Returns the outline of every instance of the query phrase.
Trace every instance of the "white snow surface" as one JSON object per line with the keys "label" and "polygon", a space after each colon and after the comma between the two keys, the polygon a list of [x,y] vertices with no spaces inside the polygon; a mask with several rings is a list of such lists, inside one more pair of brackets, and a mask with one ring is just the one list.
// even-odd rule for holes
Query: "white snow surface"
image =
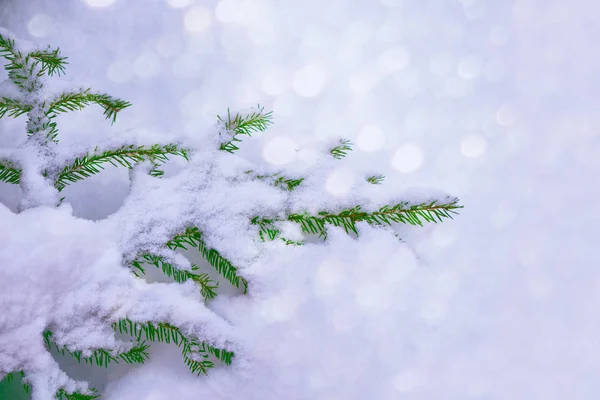
{"label": "white snow surface", "polygon": [[[43,348],[41,331],[50,325],[62,341],[78,347],[89,341],[119,347],[104,322],[119,312],[166,318],[235,348],[233,366],[213,370],[208,376],[196,377],[187,370],[176,348],[154,345],[150,361],[142,366],[89,370],[58,360],[68,375],[90,380],[109,399],[448,399],[597,399],[600,394],[598,379],[600,259],[595,240],[599,235],[600,118],[597,92],[600,58],[595,41],[599,34],[600,7],[591,0],[426,1],[398,0],[362,1],[172,0],[4,0],[0,9],[0,25],[38,47],[59,46],[69,59],[68,80],[133,102],[112,127],[95,108],[58,117],[60,144],[81,152],[98,144],[185,142],[200,149],[188,165],[174,161],[161,181],[145,176],[144,165],[130,173],[115,168],[65,189],[66,203],[58,209],[39,208],[15,215],[20,189],[0,184],[0,255],[1,275],[0,370],[26,368],[43,391],[38,400],[67,379]],[[258,243],[245,215],[358,204],[374,208],[391,199],[420,199],[444,193],[459,197],[465,207],[454,220],[422,228],[400,227],[393,232],[361,226],[358,240],[332,228],[326,244],[311,243],[301,247]],[[193,286],[142,282],[120,265],[136,247],[156,248],[191,220],[208,234],[207,241],[240,265],[252,288],[247,296],[222,294],[205,308]],[[216,115],[258,104],[274,112],[274,124],[267,132],[244,138],[238,157],[214,152]],[[311,183],[289,198],[267,185],[236,178],[247,169],[284,172],[291,177],[311,176]],[[0,120],[0,149],[12,147],[24,140],[24,120]],[[343,162],[321,156],[340,136],[356,141],[355,149]],[[366,185],[364,178],[379,174],[387,176],[382,186]],[[285,233],[294,240],[292,226]]]}

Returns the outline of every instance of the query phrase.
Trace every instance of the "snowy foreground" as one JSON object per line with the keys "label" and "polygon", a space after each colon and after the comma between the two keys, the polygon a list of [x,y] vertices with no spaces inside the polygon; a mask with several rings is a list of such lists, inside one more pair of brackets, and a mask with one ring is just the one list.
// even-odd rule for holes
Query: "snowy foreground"
{"label": "snowy foreground", "polygon": [[[95,368],[59,358],[60,367],[73,378],[91,381],[108,399],[458,399],[598,399],[600,370],[599,257],[594,240],[599,235],[600,117],[596,92],[600,59],[596,46],[600,8],[592,1],[523,0],[498,2],[479,0],[442,1],[107,0],[1,0],[0,25],[38,45],[58,46],[69,59],[67,78],[132,102],[112,128],[95,108],[59,116],[61,142],[68,146],[86,146],[118,139],[149,143],[182,140],[207,150],[184,168],[181,162],[170,163],[162,186],[141,173],[131,186],[125,169],[111,169],[65,189],[66,203],[58,209],[40,208],[15,215],[19,188],[0,183],[0,262],[7,278],[2,282],[0,326],[22,327],[19,336],[0,334],[2,346],[10,342],[15,356],[0,363],[24,359],[43,370],[54,362],[43,349],[40,321],[52,321],[71,335],[65,340],[82,345],[110,339],[100,322],[108,312],[138,313],[138,318],[166,317],[236,351],[235,363],[198,377],[190,373],[173,346],[155,345],[146,365]],[[241,215],[276,211],[290,202],[268,185],[220,184],[250,166],[315,175],[311,189],[292,199],[292,208],[304,203],[314,208],[371,200],[375,204],[406,196],[446,193],[459,197],[465,207],[456,218],[437,225],[396,228],[402,243],[390,232],[361,225],[358,241],[334,228],[326,245],[288,246],[278,243],[255,245]],[[154,237],[169,240],[162,227],[196,213],[212,243],[241,264],[253,290],[245,297],[223,283],[220,295],[205,308],[192,285],[146,285],[119,266],[120,258],[149,236],[137,228],[150,220]],[[258,104],[274,112],[274,125],[266,132],[244,141],[239,158],[209,153],[217,114]],[[354,141],[355,149],[341,162],[323,161],[318,153],[342,136]],[[12,147],[24,138],[23,120],[0,120],[0,148]],[[385,174],[382,187],[370,187],[356,177]],[[91,311],[99,318],[73,331],[82,312]],[[191,198],[189,194],[200,188],[204,197]]]}

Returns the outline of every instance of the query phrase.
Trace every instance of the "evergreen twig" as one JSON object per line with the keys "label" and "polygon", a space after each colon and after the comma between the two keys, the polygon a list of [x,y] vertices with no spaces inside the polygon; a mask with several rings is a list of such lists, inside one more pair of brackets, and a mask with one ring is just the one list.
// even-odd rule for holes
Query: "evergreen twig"
{"label": "evergreen twig", "polygon": [[82,394],[77,392],[71,393],[66,392],[64,389],[60,389],[56,394],[56,398],[59,400],[93,400],[99,398],[100,396],[95,388],[90,388],[91,394]]}
{"label": "evergreen twig", "polygon": [[44,340],[47,347],[49,350],[52,346],[63,356],[67,355],[67,354],[76,359],[79,364],[82,360],[87,364],[102,367],[107,367],[111,363],[119,364],[119,359],[129,364],[143,364],[149,357],[147,350],[149,347],[144,341],[139,342],[133,347],[129,351],[117,354],[114,354],[110,351],[103,349],[94,349],[91,356],[86,357],[82,356],[82,351],[71,351],[65,346],[61,347],[52,340],[52,334],[50,331],[44,332]]}
{"label": "evergreen twig", "polygon": [[185,362],[193,373],[199,374],[203,373],[206,374],[214,365],[213,361],[208,360],[209,354],[212,354],[222,362],[228,365],[230,365],[235,353],[222,349],[218,349],[203,342],[188,338],[176,327],[166,323],[156,323],[150,322],[144,323],[134,322],[129,319],[123,319],[112,324],[113,329],[120,333],[129,335],[135,337],[138,341],[143,339],[148,341],[164,343],[168,344],[172,343],[181,348],[182,354]]}
{"label": "evergreen twig", "polygon": [[126,108],[132,106],[129,102],[112,97],[106,94],[91,93],[90,88],[80,91],[63,93],[50,103],[48,112],[61,113],[71,111],[81,110],[86,106],[92,104],[96,104],[100,106],[104,109],[104,114],[113,124],[116,120],[117,113]]}
{"label": "evergreen twig", "polygon": [[385,177],[386,176],[380,175],[375,175],[368,177],[367,180],[369,183],[376,184],[380,184],[384,181]]}
{"label": "evergreen twig", "polygon": [[220,149],[232,153],[240,149],[235,143],[243,141],[238,137],[241,135],[251,136],[254,132],[264,132],[272,122],[272,111],[264,113],[264,108],[259,105],[258,110],[246,115],[236,114],[232,117],[229,108],[227,114],[227,119],[225,120],[219,116],[217,116],[218,120],[224,124],[225,132],[227,134],[233,134],[230,140],[227,141],[220,144]]}
{"label": "evergreen twig", "polygon": [[194,227],[189,227],[181,234],[177,235],[166,244],[169,249],[174,250],[178,248],[187,250],[190,247],[197,248],[203,257],[215,270],[236,287],[243,285],[245,294],[247,291],[248,285],[246,280],[237,274],[237,268],[232,265],[230,261],[223,257],[217,250],[208,248],[202,238],[202,234],[198,228]]}
{"label": "evergreen twig", "polygon": [[[206,300],[215,298],[217,294],[215,290],[218,288],[218,283],[213,282],[210,278],[208,274],[204,273],[200,274],[196,274],[190,271],[178,269],[170,263],[169,263],[161,256],[150,254],[142,254],[141,259],[137,259],[132,262],[134,267],[143,272],[145,270],[140,266],[143,262],[154,265],[159,269],[167,276],[173,279],[178,283],[182,283],[188,280],[191,280],[200,286],[202,295]],[[192,271],[196,271],[199,269],[196,265],[192,264]]]}
{"label": "evergreen twig", "polygon": [[0,181],[13,184],[19,184],[20,180],[21,170],[12,167],[10,163],[4,164],[0,163]]}
{"label": "evergreen twig", "polygon": [[65,72],[65,65],[69,63],[66,61],[67,57],[61,57],[59,48],[53,50],[47,49],[48,50],[34,51],[26,56],[33,59],[42,66],[38,73],[38,77],[46,73],[50,76],[56,74],[60,76],[60,74]]}
{"label": "evergreen twig", "polygon": [[97,149],[91,154],[87,154],[82,157],[76,159],[69,165],[64,168],[59,174],[55,184],[56,188],[61,191],[69,184],[82,180],[102,171],[104,168],[103,164],[108,163],[116,167],[121,166],[131,169],[136,163],[148,160],[156,166],[167,161],[169,155],[174,155],[183,157],[187,159],[187,150],[181,148],[175,144],[162,145],[154,145],[150,147],[129,145],[126,145],[116,149],[104,151],[97,153]]}
{"label": "evergreen twig", "polygon": [[436,201],[415,205],[411,205],[407,202],[403,202],[392,206],[385,206],[374,212],[367,212],[361,211],[361,207],[357,206],[337,213],[333,213],[325,211],[319,212],[316,216],[305,213],[303,214],[292,214],[288,216],[288,220],[299,223],[302,230],[308,234],[317,234],[322,237],[326,237],[326,232],[325,225],[330,224],[343,227],[347,233],[359,234],[356,228],[356,223],[362,221],[375,225],[391,225],[394,223],[402,223],[422,226],[424,222],[432,222],[436,223],[444,218],[452,218],[452,214],[457,214],[456,210],[462,208],[458,203],[458,199],[454,199],[449,202],[440,204]]}
{"label": "evergreen twig", "polygon": [[347,139],[340,139],[339,141],[339,145],[334,147],[329,151],[332,156],[337,159],[341,159],[345,157],[348,153],[350,151],[352,151],[352,147],[351,147],[353,143],[349,140]]}
{"label": "evergreen twig", "polygon": [[3,118],[7,113],[9,117],[15,118],[28,112],[31,111],[32,107],[31,105],[23,103],[18,100],[5,97],[2,97],[0,101],[0,118]]}

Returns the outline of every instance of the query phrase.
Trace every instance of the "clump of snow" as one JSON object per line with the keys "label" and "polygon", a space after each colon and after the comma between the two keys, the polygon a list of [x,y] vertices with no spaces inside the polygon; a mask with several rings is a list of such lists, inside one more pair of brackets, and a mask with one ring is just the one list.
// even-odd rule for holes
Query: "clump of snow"
{"label": "clump of snow", "polygon": [[117,232],[112,225],[73,218],[71,209],[67,204],[57,208],[36,207],[16,215],[0,204],[0,218],[3,228],[0,232],[0,263],[3,267],[0,271],[0,303],[3,313],[0,323],[0,375],[22,370],[33,387],[33,399],[40,400],[51,398],[61,386],[68,391],[85,389],[86,384],[69,379],[61,370],[45,347],[42,335],[45,330],[50,329],[56,342],[72,351],[101,348],[125,351],[129,345],[117,340],[109,324],[125,317],[138,322],[156,321],[167,322],[180,327],[183,331],[222,345],[230,334],[229,324],[206,308],[200,300],[197,288],[190,284],[145,283],[123,267]]}

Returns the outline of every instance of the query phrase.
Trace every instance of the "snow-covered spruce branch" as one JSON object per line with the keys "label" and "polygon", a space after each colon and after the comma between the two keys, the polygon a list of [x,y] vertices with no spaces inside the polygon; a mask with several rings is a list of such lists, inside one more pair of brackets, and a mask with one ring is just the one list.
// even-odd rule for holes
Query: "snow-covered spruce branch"
{"label": "snow-covered spruce branch", "polygon": [[122,334],[126,334],[135,338],[139,341],[143,340],[147,341],[164,343],[168,344],[172,343],[181,348],[182,355],[186,363],[192,372],[199,374],[203,373],[206,374],[210,368],[214,367],[214,363],[208,359],[211,354],[226,365],[230,365],[235,353],[222,349],[216,348],[198,340],[186,337],[179,328],[166,323],[156,323],[150,322],[144,323],[134,322],[128,319],[124,319],[112,324],[114,330]]}
{"label": "snow-covered spruce branch", "polygon": [[12,184],[19,184],[21,171],[11,166],[11,164],[7,162],[0,162],[0,181]]}
{"label": "snow-covered spruce branch", "polygon": [[52,331],[45,331],[43,335],[47,350],[53,348],[63,356],[68,355],[76,359],[79,364],[82,360],[87,364],[102,367],[108,367],[110,363],[118,364],[120,360],[130,364],[143,364],[149,357],[148,351],[149,346],[143,341],[139,342],[129,350],[125,352],[114,354],[113,352],[103,349],[93,349],[91,356],[83,356],[81,351],[71,351],[65,346],[60,346],[52,340]]}
{"label": "snow-covered spruce branch", "polygon": [[168,160],[169,155],[179,156],[188,159],[187,150],[180,147],[176,144],[160,145],[156,144],[149,147],[145,146],[124,145],[116,149],[100,151],[96,149],[92,152],[81,157],[76,158],[60,172],[54,185],[58,191],[62,191],[67,185],[87,178],[104,170],[104,164],[110,164],[116,167],[120,166],[131,169],[139,162],[150,161],[155,167],[150,173],[157,176],[161,175],[161,171],[155,168]]}
{"label": "snow-covered spruce branch", "polygon": [[222,141],[219,148],[232,154],[240,148],[235,144],[242,141],[240,137],[242,135],[252,136],[253,133],[260,132],[264,132],[272,122],[272,112],[264,113],[264,108],[259,105],[256,110],[247,114],[237,113],[232,117],[230,110],[228,109],[226,120],[219,116],[217,118],[223,129],[221,133],[222,137]]}
{"label": "snow-covered spruce branch", "polygon": [[15,118],[28,112],[31,111],[32,107],[31,105],[22,102],[22,101],[5,97],[0,100],[0,118],[1,118],[8,114],[9,117]]}
{"label": "snow-covered spruce branch", "polygon": [[190,248],[196,248],[207,262],[221,275],[233,285],[238,288],[243,287],[244,293],[247,293],[248,285],[246,279],[238,275],[236,267],[228,260],[221,255],[216,249],[208,248],[206,244],[202,238],[202,234],[198,228],[194,227],[189,227],[182,233],[177,235],[165,245],[171,250],[180,249],[186,250]]}
{"label": "snow-covered spruce branch", "polygon": [[[110,309],[84,297],[78,298],[91,310],[101,309],[102,314],[72,310],[76,319],[93,322],[94,329],[102,329],[108,318],[115,332],[132,336],[135,345],[129,352],[119,353],[110,332],[99,345],[53,344],[58,351],[98,366],[123,361],[141,362],[146,359],[146,342],[172,343],[180,348],[184,361],[193,373],[204,374],[214,366],[214,358],[230,365],[234,353],[209,345],[207,341],[210,336],[215,346],[224,347],[230,326],[203,305],[216,296],[217,285],[195,265],[183,264],[178,257],[168,255],[179,249],[196,249],[215,270],[234,286],[248,291],[248,281],[241,275],[248,264],[246,252],[228,249],[214,237],[229,238],[242,232],[253,233],[252,225],[258,226],[258,236],[263,241],[279,239],[289,245],[303,245],[302,236],[289,230],[292,240],[287,238],[285,225],[298,224],[302,233],[326,237],[328,225],[341,227],[348,233],[359,235],[357,224],[388,225],[399,223],[418,225],[450,218],[461,207],[456,198],[418,203],[405,201],[383,206],[337,206],[328,199],[321,208],[311,203],[311,209],[324,211],[307,214],[305,200],[311,201],[300,188],[310,190],[311,176],[289,177],[283,172],[270,172],[244,161],[230,168],[228,155],[222,157],[218,152],[236,153],[243,137],[265,131],[272,121],[272,114],[259,107],[249,112],[232,114],[228,109],[227,119],[218,117],[220,141],[216,148],[189,153],[175,144],[146,146],[125,145],[116,149],[95,150],[72,159],[66,166],[53,167],[57,152],[55,116],[59,113],[74,111],[92,103],[100,104],[109,120],[130,104],[106,95],[94,95],[89,90],[65,92],[48,101],[35,100],[42,83],[42,75],[64,72],[65,61],[58,51],[30,52],[25,57],[14,49],[14,41],[1,37],[0,52],[8,61],[15,60],[14,71],[29,61],[31,71],[25,82],[33,82],[34,96],[1,100],[0,113],[13,117],[28,114],[29,147],[22,148],[25,156],[14,160],[30,159],[41,151],[42,157],[35,166],[4,162],[0,169],[4,181],[21,184],[26,200],[20,210],[41,205],[57,205],[54,200],[30,198],[33,189],[48,189],[41,182],[57,193],[67,185],[101,172],[106,163],[132,169],[138,162],[147,161],[155,166],[150,175],[161,176],[158,166],[174,155],[190,159],[188,166],[168,182],[153,180],[142,173],[132,174],[131,201],[106,223],[107,231],[124,231],[100,244],[116,253],[109,257],[101,257],[102,253],[89,253],[86,271],[98,263],[98,288],[109,287],[103,294],[113,300]],[[30,360],[10,353],[9,363],[0,365],[0,374],[23,369],[26,383],[28,374],[34,374],[32,393],[55,393],[61,399],[88,399],[97,397],[96,392],[67,377],[53,361],[49,353],[42,349],[38,351],[51,374],[29,366]],[[79,280],[88,283],[89,276],[71,260],[86,255],[81,253],[67,262],[59,258],[41,262],[57,266],[51,272],[59,270],[64,281]],[[153,265],[180,285],[149,284],[139,281],[145,264]],[[50,311],[41,314],[49,323],[47,330],[68,335],[72,326]],[[83,222],[63,216],[65,208],[61,207],[44,224],[35,220],[39,227],[31,235],[36,235],[57,221],[78,224]],[[352,150],[350,141],[343,139],[322,156],[342,159]],[[220,199],[224,193],[229,198],[244,199],[253,195],[252,204],[237,203],[235,213]],[[51,232],[36,239],[60,248],[56,233]],[[26,270],[18,259],[6,262],[14,275]],[[93,227],[72,229],[87,238],[98,238],[91,234]],[[179,202],[169,197],[176,190],[178,196],[194,196]],[[191,289],[190,280],[198,286],[205,302]],[[378,185],[384,177],[376,175],[365,180]],[[20,214],[20,221],[30,221],[34,212]],[[178,233],[156,242],[154,234],[164,235]],[[20,87],[17,82],[20,76],[15,72],[10,80]],[[73,247],[84,242],[72,235]],[[178,304],[183,304],[186,315],[178,313]],[[151,318],[145,308],[149,301],[152,308]],[[194,310],[194,318],[187,316],[187,310]],[[235,258],[235,266],[223,254]],[[178,215],[177,221],[169,221],[171,215]],[[130,267],[136,277],[121,267]],[[222,224],[223,218],[228,218],[231,224]],[[113,290],[113,280],[117,286],[121,291]],[[118,291],[119,298],[109,297]],[[20,328],[19,321],[12,324]]]}
{"label": "snow-covered spruce branch", "polygon": [[80,110],[91,104],[97,104],[103,108],[105,117],[114,123],[116,120],[117,113],[132,105],[129,102],[115,98],[106,94],[90,93],[91,89],[89,88],[84,90],[71,92],[66,92],[61,94],[48,105],[48,112],[53,113],[62,113],[72,111]]}
{"label": "snow-covered spruce branch", "polygon": [[14,382],[17,378],[17,376],[21,379],[22,387],[26,394],[29,394],[31,390],[31,385],[24,381],[25,375],[24,371],[20,371],[16,372],[16,371],[7,374],[4,379],[3,382],[9,383],[9,384]]}
{"label": "snow-covered spruce branch", "polygon": [[[59,203],[58,192],[53,186],[57,181],[60,170],[54,163],[57,154],[58,130],[55,118],[58,113],[80,109],[89,104],[94,103],[102,107],[107,118],[114,122],[118,112],[131,105],[128,102],[114,98],[106,94],[90,93],[91,89],[61,93],[49,101],[43,91],[46,75],[50,76],[63,74],[67,63],[66,58],[62,56],[59,49],[50,49],[27,51],[18,48],[16,40],[0,28],[0,55],[8,61],[4,67],[8,73],[9,80],[15,87],[16,96],[3,96],[0,101],[0,118],[7,116],[15,118],[25,114],[27,118],[26,127],[28,138],[24,144],[20,146],[16,153],[16,159],[25,160],[35,160],[35,164],[28,161],[10,171],[10,175],[2,174],[2,181],[21,185],[23,193],[18,209],[22,210],[42,205],[55,205]],[[62,175],[58,186],[62,188],[69,177]],[[19,170],[19,180],[14,175]]]}
{"label": "snow-covered spruce branch", "polygon": [[414,205],[405,202],[389,206],[384,206],[373,212],[362,211],[360,206],[334,213],[326,211],[319,212],[315,215],[305,214],[292,214],[288,216],[288,220],[298,223],[305,234],[316,234],[322,237],[326,237],[326,225],[329,224],[343,228],[348,233],[358,234],[355,223],[363,221],[373,225],[391,225],[395,223],[400,223],[423,226],[423,222],[442,222],[444,218],[452,218],[452,214],[457,214],[456,210],[462,208],[458,203],[458,199],[454,198],[445,203],[433,202]]}
{"label": "snow-covered spruce branch", "polygon": [[202,296],[207,300],[215,298],[217,294],[216,291],[218,284],[210,279],[209,275],[205,273],[197,274],[193,272],[199,269],[196,265],[192,264],[191,271],[183,270],[177,268],[172,264],[166,261],[164,257],[151,254],[143,254],[140,258],[133,260],[131,264],[135,269],[145,275],[145,270],[141,265],[145,263],[153,265],[163,272],[164,275],[171,278],[178,283],[182,283],[190,280],[200,286]]}
{"label": "snow-covered spruce branch", "polygon": [[73,393],[69,393],[62,389],[57,392],[56,397],[59,400],[94,400],[99,398],[101,396],[97,392],[97,390],[92,388],[91,394],[82,394],[77,392]]}

